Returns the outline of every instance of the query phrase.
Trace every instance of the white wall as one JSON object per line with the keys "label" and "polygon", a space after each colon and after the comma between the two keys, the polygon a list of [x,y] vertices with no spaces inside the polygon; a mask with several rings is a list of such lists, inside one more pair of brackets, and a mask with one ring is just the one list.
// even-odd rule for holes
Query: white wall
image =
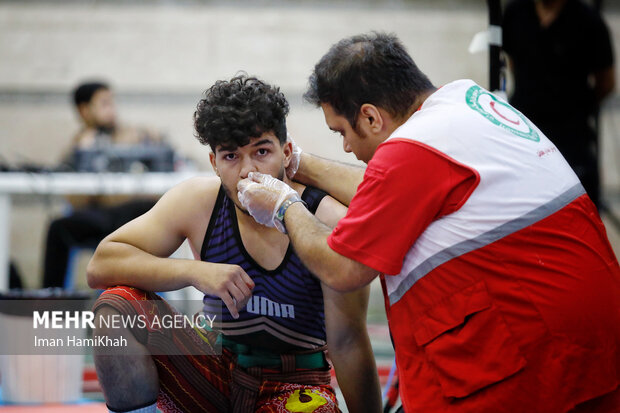
{"label": "white wall", "polygon": [[[401,38],[420,67],[437,86],[458,78],[470,78],[487,86],[487,53],[469,55],[468,46],[475,33],[486,28],[487,13],[482,0],[478,6],[459,7],[460,1],[434,8],[433,2],[377,2],[378,6],[360,6],[355,2],[339,2],[334,7],[323,1],[318,7],[309,1],[297,3],[282,2],[252,6],[250,1],[234,7],[223,2],[204,6],[192,1],[185,5],[162,2],[114,2],[0,3],[0,155],[13,164],[25,162],[52,165],[78,126],[68,95],[73,85],[86,78],[101,77],[110,81],[117,92],[120,116],[126,123],[149,125],[163,131],[180,151],[194,158],[202,168],[208,168],[208,152],[193,139],[192,115],[201,92],[218,79],[230,77],[241,69],[281,86],[291,102],[289,129],[304,149],[326,156],[352,162],[356,159],[342,152],[340,139],[327,130],[320,111],[302,103],[301,98],[313,66],[334,42],[347,35],[374,30],[394,32]],[[12,251],[31,286],[38,285],[40,274],[40,254],[47,216],[57,213],[57,206],[50,208],[22,200],[23,211],[14,211]],[[603,119],[604,175],[606,188],[618,192],[620,187],[618,165],[620,150],[617,142],[620,123],[620,102],[605,110]],[[614,36],[616,56],[620,56],[620,14],[615,12],[606,16]]]}

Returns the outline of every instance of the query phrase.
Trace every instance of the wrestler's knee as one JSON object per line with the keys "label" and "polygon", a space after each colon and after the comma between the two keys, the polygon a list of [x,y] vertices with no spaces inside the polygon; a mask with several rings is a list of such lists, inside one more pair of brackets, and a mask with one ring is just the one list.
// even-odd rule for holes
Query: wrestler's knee
{"label": "wrestler's knee", "polygon": [[93,307],[95,318],[95,327],[93,331],[93,335],[96,340],[99,335],[112,340],[117,339],[124,344],[126,344],[127,350],[144,345],[146,338],[145,336],[146,332],[136,328],[136,322],[123,322],[123,320],[140,317],[131,303],[133,302],[146,299],[146,292],[136,289],[128,287],[114,287],[106,290],[98,297]]}
{"label": "wrestler's knee", "polygon": [[111,287],[104,289],[100,295],[95,303],[94,308],[96,308],[101,304],[113,296],[118,300],[125,300],[129,301],[138,300],[148,300],[152,293],[147,292],[143,290],[133,287],[121,285]]}

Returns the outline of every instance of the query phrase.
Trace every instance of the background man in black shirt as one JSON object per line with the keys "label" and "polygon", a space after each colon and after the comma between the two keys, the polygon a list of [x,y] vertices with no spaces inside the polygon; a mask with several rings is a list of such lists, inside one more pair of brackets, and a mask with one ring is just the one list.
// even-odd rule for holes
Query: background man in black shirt
{"label": "background man in black shirt", "polygon": [[508,56],[509,65],[514,77],[514,92],[510,98],[510,103],[520,110],[552,140],[578,175],[591,199],[600,208],[600,189],[598,165],[597,120],[600,103],[613,91],[615,85],[614,60],[609,30],[597,11],[579,0],[514,0],[506,6],[503,23],[503,47]]}

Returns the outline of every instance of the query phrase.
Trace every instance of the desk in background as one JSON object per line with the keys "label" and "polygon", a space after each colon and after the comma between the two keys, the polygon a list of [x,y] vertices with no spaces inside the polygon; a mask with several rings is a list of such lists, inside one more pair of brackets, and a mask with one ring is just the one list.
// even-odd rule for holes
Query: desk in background
{"label": "desk in background", "polygon": [[8,275],[10,251],[10,245],[12,196],[17,194],[32,195],[135,195],[161,195],[173,186],[191,177],[199,175],[211,175],[207,172],[143,173],[138,174],[122,173],[35,173],[8,172],[0,174],[0,292],[8,289]]}

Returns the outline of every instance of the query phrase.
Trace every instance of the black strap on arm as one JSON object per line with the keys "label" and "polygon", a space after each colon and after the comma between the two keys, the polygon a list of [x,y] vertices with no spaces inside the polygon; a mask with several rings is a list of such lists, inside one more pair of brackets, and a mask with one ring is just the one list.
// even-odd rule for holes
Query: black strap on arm
{"label": "black strap on arm", "polygon": [[307,205],[309,211],[314,214],[323,198],[328,195],[327,193],[314,187],[307,186],[302,194],[302,199]]}

